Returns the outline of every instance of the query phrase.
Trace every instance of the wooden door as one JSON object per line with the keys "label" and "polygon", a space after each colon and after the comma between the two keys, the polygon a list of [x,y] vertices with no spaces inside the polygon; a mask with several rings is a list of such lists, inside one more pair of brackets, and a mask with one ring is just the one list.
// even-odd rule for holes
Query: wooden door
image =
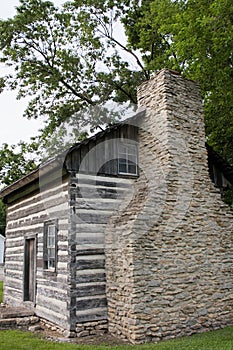
{"label": "wooden door", "polygon": [[25,254],[24,275],[24,301],[29,301],[34,302],[35,300],[35,250],[36,252],[35,245],[35,238],[25,239]]}

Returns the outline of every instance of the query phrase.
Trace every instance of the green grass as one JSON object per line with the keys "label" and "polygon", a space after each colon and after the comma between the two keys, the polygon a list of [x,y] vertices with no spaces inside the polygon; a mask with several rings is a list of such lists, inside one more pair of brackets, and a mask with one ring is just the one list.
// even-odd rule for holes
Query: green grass
{"label": "green grass", "polygon": [[86,345],[62,343],[57,343],[49,342],[39,338],[28,332],[16,331],[0,331],[0,350],[77,350],[105,350],[109,349],[114,350],[233,350],[233,327],[226,327],[224,329],[201,334],[168,341],[161,342],[157,344],[147,344],[134,346],[130,345],[111,346],[103,345],[96,346],[94,345]]}
{"label": "green grass", "polygon": [[[174,340],[161,342],[157,344],[147,344],[135,346],[129,345],[113,346],[101,345],[97,346],[93,345],[74,344],[64,343],[58,343],[46,341],[35,336],[32,333],[15,330],[0,331],[0,350],[74,350],[105,350],[109,349],[114,350],[233,350],[233,327],[226,327],[225,329],[199,334]],[[0,281],[0,303],[2,300],[3,286],[3,282]]]}
{"label": "green grass", "polygon": [[0,304],[2,302],[3,294],[3,283],[4,282],[0,281]]}

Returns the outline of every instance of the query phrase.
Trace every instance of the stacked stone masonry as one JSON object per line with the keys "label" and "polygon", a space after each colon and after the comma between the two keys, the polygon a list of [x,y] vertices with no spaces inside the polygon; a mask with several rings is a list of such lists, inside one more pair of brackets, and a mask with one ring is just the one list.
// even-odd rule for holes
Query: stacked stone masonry
{"label": "stacked stone masonry", "polygon": [[202,102],[198,86],[193,82],[185,79],[175,73],[164,69],[150,81],[139,87],[138,92],[139,107],[147,107],[147,114],[141,125],[139,136],[139,154],[140,176],[135,183],[135,195],[122,216],[121,212],[112,217],[106,232],[106,264],[109,331],[117,336],[124,337],[135,343],[145,342],[186,335],[233,324],[233,214],[221,200],[220,193],[211,182],[208,172]]}
{"label": "stacked stone masonry", "polygon": [[76,326],[76,333],[78,338],[89,336],[102,336],[106,333],[108,333],[108,322],[105,320],[102,320],[93,322],[78,323]]}

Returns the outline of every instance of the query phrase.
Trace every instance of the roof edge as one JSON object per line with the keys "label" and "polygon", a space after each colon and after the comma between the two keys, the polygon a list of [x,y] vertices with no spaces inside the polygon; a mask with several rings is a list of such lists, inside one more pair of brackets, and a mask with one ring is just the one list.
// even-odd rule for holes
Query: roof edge
{"label": "roof edge", "polygon": [[139,108],[133,116],[112,125],[108,127],[104,130],[97,133],[93,135],[79,143],[75,144],[69,148],[65,151],[59,154],[55,157],[49,160],[45,163],[40,165],[34,170],[8,186],[4,188],[0,191],[0,198],[4,198],[16,191],[20,188],[30,184],[40,178],[40,176],[43,176],[47,174],[51,171],[57,168],[62,166],[66,171],[68,171],[65,166],[65,162],[64,161],[66,157],[71,151],[77,147],[80,147],[85,144],[98,137],[100,137],[114,129],[119,127],[144,115],[146,110],[145,108]]}
{"label": "roof edge", "polygon": [[18,180],[6,187],[1,190],[0,194],[0,198],[4,198],[3,199],[12,193],[18,190],[19,188],[24,187],[32,183],[40,178],[40,176],[43,176],[47,174],[52,170],[56,169],[59,166],[61,166],[61,155],[58,155],[57,157],[50,160],[45,163],[40,165],[35,169]]}

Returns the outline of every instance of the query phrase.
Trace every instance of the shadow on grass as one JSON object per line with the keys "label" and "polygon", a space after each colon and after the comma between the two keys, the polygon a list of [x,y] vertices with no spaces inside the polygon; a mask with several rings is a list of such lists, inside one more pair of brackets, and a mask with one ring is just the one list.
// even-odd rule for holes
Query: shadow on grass
{"label": "shadow on grass", "polygon": [[219,330],[195,335],[178,339],[166,341],[163,341],[157,344],[150,343],[141,345],[113,345],[115,346],[107,345],[90,345],[74,343],[60,343],[48,341],[40,338],[39,337],[28,332],[24,332],[15,330],[9,331],[0,331],[0,350],[29,350],[33,349],[40,350],[105,350],[109,349],[116,350],[233,350],[233,327],[226,327],[226,328]]}

